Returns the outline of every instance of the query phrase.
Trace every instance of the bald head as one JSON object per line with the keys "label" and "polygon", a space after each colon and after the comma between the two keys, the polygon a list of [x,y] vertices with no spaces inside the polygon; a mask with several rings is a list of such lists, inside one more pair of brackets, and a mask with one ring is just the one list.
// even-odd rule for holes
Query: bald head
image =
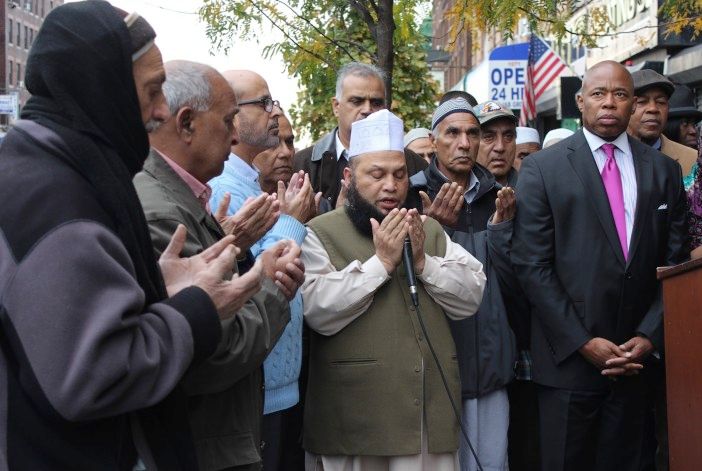
{"label": "bald head", "polygon": [[582,88],[584,89],[592,82],[600,81],[602,75],[622,74],[622,78],[628,85],[632,94],[633,94],[634,88],[633,79],[626,67],[616,61],[606,60],[607,61],[602,61],[596,64],[586,71],[582,83]]}
{"label": "bald head", "polygon": [[249,70],[229,70],[222,73],[222,74],[234,91],[240,101],[248,100],[245,98],[241,98],[241,96],[246,96],[252,89],[263,86],[268,91],[268,87],[267,83],[263,77],[257,73]]}
{"label": "bald head", "polygon": [[631,75],[625,67],[615,61],[604,61],[595,65],[588,70],[583,78],[582,93],[576,97],[579,108],[582,114],[583,126],[589,131],[605,140],[612,141],[626,130],[635,106],[633,81]]}
{"label": "bald head", "polygon": [[256,155],[266,150],[277,146],[279,141],[278,136],[278,120],[282,113],[278,106],[272,106],[272,99],[267,83],[263,77],[257,73],[249,70],[229,70],[222,74],[233,90],[236,95],[239,107],[239,112],[236,117],[235,123],[238,133],[238,142],[232,146],[232,151],[241,158],[251,164]]}

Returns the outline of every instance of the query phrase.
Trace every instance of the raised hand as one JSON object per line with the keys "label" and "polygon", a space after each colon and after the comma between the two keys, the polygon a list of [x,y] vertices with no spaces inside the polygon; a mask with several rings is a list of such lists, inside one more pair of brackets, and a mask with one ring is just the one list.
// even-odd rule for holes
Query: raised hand
{"label": "raised hand", "polygon": [[278,181],[278,187],[277,196],[281,206],[281,213],[288,214],[304,224],[312,218],[317,215],[317,209],[319,200],[313,191],[309,176],[302,171],[299,171],[292,176],[286,189],[284,182]]}
{"label": "raised hand", "polygon": [[495,199],[496,209],[492,221],[493,225],[498,223],[511,220],[514,216],[516,212],[516,199],[514,190],[510,187],[505,187],[498,191],[496,201]]}
{"label": "raised hand", "polygon": [[304,280],[304,266],[300,258],[301,251],[299,246],[293,240],[284,240],[277,243],[263,252],[259,257],[263,270],[264,274],[273,280],[289,301],[294,297],[297,290]]}
{"label": "raised hand", "polygon": [[225,233],[234,235],[237,246],[245,253],[254,243],[262,238],[276,222],[280,213],[280,205],[275,196],[264,193],[255,198],[248,198],[241,208],[233,216],[227,216],[227,211],[231,198],[230,193],[225,193],[214,215],[215,219],[218,221]]}
{"label": "raised hand", "polygon": [[193,285],[201,288],[211,297],[221,319],[226,319],[232,316],[242,307],[244,303],[260,289],[263,273],[261,268],[251,270],[246,274],[240,277],[236,276],[230,280],[225,279],[231,274],[236,262],[236,256],[239,250],[232,244],[234,239],[230,234],[195,256],[181,258],[180,254],[185,243],[187,232],[185,226],[179,224],[168,245],[159,259],[159,263],[168,294],[172,296],[185,288]]}
{"label": "raised hand", "polygon": [[407,214],[407,209],[400,209],[394,208],[383,220],[381,224],[374,218],[370,219],[373,235],[373,240],[376,250],[376,254],[386,270],[388,274],[392,273],[401,260],[404,239],[408,232],[410,223]]}
{"label": "raised hand", "polygon": [[345,181],[347,180],[342,179],[340,182],[340,192],[337,198],[336,205],[335,209],[336,208],[340,208],[344,206],[347,200],[348,188],[349,184]]}
{"label": "raised hand", "polygon": [[412,247],[414,267],[417,274],[421,274],[424,270],[425,258],[424,246],[425,236],[423,221],[419,213],[416,209],[411,209],[408,211],[409,225],[408,234],[409,234]]}
{"label": "raised hand", "polygon": [[433,218],[443,225],[453,227],[457,224],[459,217],[461,208],[464,202],[463,191],[463,187],[454,182],[443,184],[433,201],[432,202],[426,192],[421,191],[419,192],[423,207],[423,214]]}

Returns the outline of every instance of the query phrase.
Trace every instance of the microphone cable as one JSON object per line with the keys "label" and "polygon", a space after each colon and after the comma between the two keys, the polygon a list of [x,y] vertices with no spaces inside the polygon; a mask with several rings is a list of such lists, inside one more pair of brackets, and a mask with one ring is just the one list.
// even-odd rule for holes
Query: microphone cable
{"label": "microphone cable", "polygon": [[445,374],[426,329],[420,309],[413,262],[411,242],[408,235],[405,239],[403,249],[403,256],[411,300],[416,310],[419,323],[421,329],[438,370],[453,411],[460,428],[462,435],[466,441],[473,457],[477,465],[478,471],[483,471],[483,469],[476,452],[469,438],[454,399],[451,393]]}

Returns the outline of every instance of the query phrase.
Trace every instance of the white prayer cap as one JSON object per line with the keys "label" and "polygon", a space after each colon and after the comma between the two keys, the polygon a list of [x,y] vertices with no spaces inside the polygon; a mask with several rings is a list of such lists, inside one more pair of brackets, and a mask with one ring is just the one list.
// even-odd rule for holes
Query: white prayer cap
{"label": "white prayer cap", "polygon": [[540,140],[539,135],[537,130],[529,127],[516,126],[517,135],[516,140],[516,144],[533,143],[540,144]]}
{"label": "white prayer cap", "polygon": [[429,129],[423,128],[416,128],[411,130],[405,135],[404,140],[404,146],[406,147],[415,140],[422,138],[430,138],[430,133]]}
{"label": "white prayer cap", "polygon": [[545,137],[543,143],[543,148],[546,148],[554,144],[573,135],[574,133],[573,131],[565,128],[557,128],[548,132]]}
{"label": "white prayer cap", "polygon": [[356,156],[367,153],[381,151],[395,151],[404,152],[403,138],[404,134],[403,121],[386,109],[381,110],[371,114],[366,118],[352,123],[350,145],[348,152],[349,159]]}

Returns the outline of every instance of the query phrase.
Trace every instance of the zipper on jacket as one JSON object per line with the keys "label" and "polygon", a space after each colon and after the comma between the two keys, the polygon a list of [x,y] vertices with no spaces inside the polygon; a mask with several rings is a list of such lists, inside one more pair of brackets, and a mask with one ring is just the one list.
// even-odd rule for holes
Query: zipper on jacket
{"label": "zipper on jacket", "polygon": [[[480,391],[480,378],[479,345],[479,316],[474,316],[474,350],[475,348],[474,356],[476,376],[476,388],[475,393],[477,398]],[[468,226],[473,254],[477,259],[477,248],[474,235],[474,228],[472,216],[472,202],[467,205],[466,210],[468,217]]]}

